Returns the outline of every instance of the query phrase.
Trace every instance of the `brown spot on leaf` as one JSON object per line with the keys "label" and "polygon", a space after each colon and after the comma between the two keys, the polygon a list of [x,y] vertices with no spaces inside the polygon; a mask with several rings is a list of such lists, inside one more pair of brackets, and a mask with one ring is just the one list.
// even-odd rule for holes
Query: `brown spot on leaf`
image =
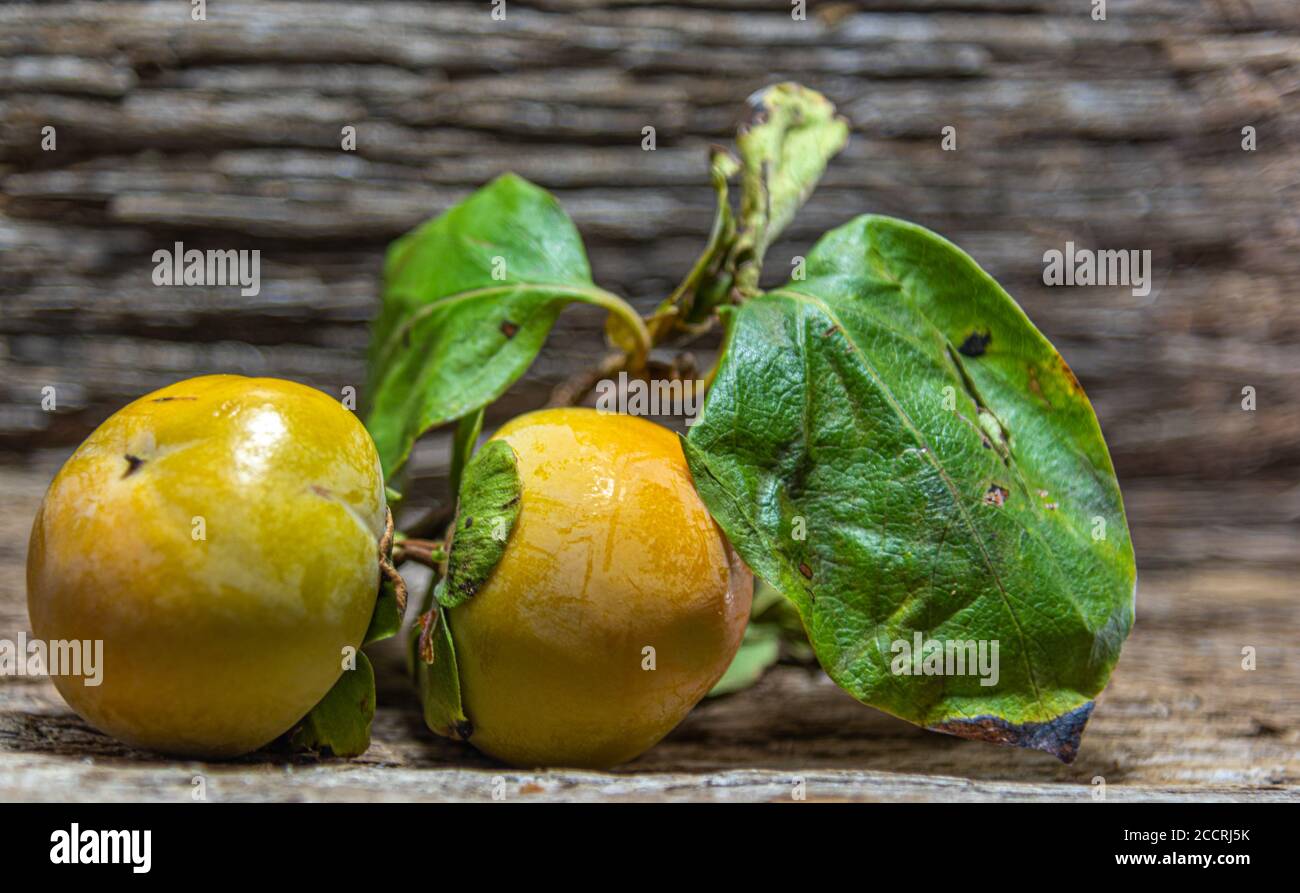
{"label": "brown spot on leaf", "polygon": [[502,321],[500,328],[501,331],[507,339],[512,338],[518,331],[518,325],[507,319]]}
{"label": "brown spot on leaf", "polygon": [[147,461],[131,454],[126,454],[124,458],[129,465],[123,474],[122,478],[128,477],[138,471],[140,467]]}
{"label": "brown spot on leaf", "polygon": [[987,346],[992,340],[991,332],[980,333],[976,332],[971,332],[957,350],[966,357],[978,357],[984,354]]}
{"label": "brown spot on leaf", "polygon": [[464,523],[464,528],[467,529],[473,526],[472,525],[474,520],[472,516],[467,516]]}
{"label": "brown spot on leaf", "polygon": [[807,563],[800,563],[798,567],[800,573],[807,579],[811,580],[813,575],[812,570]]}
{"label": "brown spot on leaf", "polygon": [[1082,386],[1073,372],[1062,356],[1058,353],[1056,358],[1062,373],[1063,373],[1071,389],[1076,395],[1083,396],[1084,392]]}
{"label": "brown spot on leaf", "polygon": [[1052,405],[1043,392],[1037,376],[1037,370],[1033,365],[1027,366],[1028,386],[1031,393],[1040,400],[1048,409],[1052,408]]}
{"label": "brown spot on leaf", "polygon": [[999,507],[1003,506],[1009,493],[1007,489],[996,484],[992,484],[985,493],[983,497],[983,503],[986,505],[991,505]]}

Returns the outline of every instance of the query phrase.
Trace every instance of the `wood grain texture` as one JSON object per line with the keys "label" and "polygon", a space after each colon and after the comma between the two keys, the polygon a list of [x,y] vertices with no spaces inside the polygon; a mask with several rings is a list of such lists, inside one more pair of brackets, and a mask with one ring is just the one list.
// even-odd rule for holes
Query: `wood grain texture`
{"label": "wood grain texture", "polygon": [[[0,547],[0,637],[26,629],[23,572],[28,525],[51,474],[74,445],[122,403],[176,379],[214,370],[289,377],[332,391],[363,384],[363,357],[385,244],[495,175],[511,169],[553,190],[582,229],[597,279],[647,310],[670,289],[702,245],[709,223],[706,146],[730,140],[744,97],[763,84],[792,78],[827,93],[853,122],[853,138],[789,233],[769,252],[770,282],[825,229],[868,210],[913,219],[957,241],[1006,286],[1069,361],[1094,401],[1124,486],[1140,566],[1137,626],[1074,764],[925,733],[855,703],[813,669],[784,665],[749,692],[705,704],[663,743],[619,773],[513,772],[426,733],[385,648],[375,748],[354,763],[259,755],[231,764],[177,763],[130,751],[86,728],[44,681],[0,678],[0,799],[189,799],[193,774],[208,778],[210,799],[487,799],[499,775],[510,799],[788,799],[794,777],[805,778],[809,799],[1089,799],[1100,775],[1111,799],[1295,799],[1300,788],[1300,557],[1300,300],[1300,214],[1300,7],[1290,0],[1111,0],[1103,23],[1075,0],[881,0],[809,3],[808,21],[792,22],[786,3],[761,0],[544,0],[510,3],[506,22],[491,21],[486,3],[216,2],[204,24],[189,21],[187,3],[15,3],[0,5]],[[1083,247],[1152,250],[1156,288],[1144,299],[1123,288],[1044,288],[1042,254],[1069,241]],[[153,287],[151,254],[180,240],[191,247],[262,251],[262,290]],[[535,369],[494,409],[490,423],[534,405],[602,349],[599,314],[578,308],[566,313]],[[418,505],[445,499],[446,437],[437,433],[415,449],[413,496]],[[957,127],[958,152],[940,151],[940,128]],[[339,151],[343,126],[357,127],[357,152]],[[1241,127],[1257,128],[1258,151],[1241,150]],[[57,129],[57,151],[41,151],[41,127]],[[55,386],[58,410],[41,411],[41,388]],[[1242,387],[1257,389],[1258,410],[1241,410]],[[656,127],[657,151],[640,150],[644,126]],[[1257,648],[1258,669],[1240,669],[1245,646]],[[706,363],[717,341],[693,346]]]}

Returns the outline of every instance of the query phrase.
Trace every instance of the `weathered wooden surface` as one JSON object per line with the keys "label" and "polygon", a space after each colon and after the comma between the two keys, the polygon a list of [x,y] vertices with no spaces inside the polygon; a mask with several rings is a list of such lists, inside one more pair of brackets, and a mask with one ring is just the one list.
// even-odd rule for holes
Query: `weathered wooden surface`
{"label": "weathered wooden surface", "polygon": [[[956,240],[1006,285],[1067,357],[1094,400],[1124,485],[1141,569],[1137,627],[1074,764],[926,734],[858,705],[815,672],[785,666],[752,691],[702,706],[668,740],[618,775],[514,773],[422,732],[410,695],[389,673],[372,751],[354,764],[256,757],[227,766],[168,762],[130,752],[85,728],[44,682],[0,679],[0,798],[188,799],[192,774],[205,774],[213,799],[484,798],[502,774],[513,798],[784,799],[800,774],[812,798],[1086,798],[1101,775],[1112,797],[1293,797],[1300,782],[1300,602],[1297,598],[1300,443],[1300,219],[1295,210],[1300,171],[1300,8],[1291,0],[1112,0],[1101,23],[1077,0],[895,0],[811,4],[807,22],[792,22],[784,1],[510,2],[507,22],[491,21],[488,3],[209,3],[209,22],[190,22],[188,3],[44,3],[0,5],[0,637],[26,629],[22,569],[28,524],[44,486],[68,449],[120,404],[169,381],[212,370],[282,375],[337,392],[363,383],[363,352],[385,243],[502,170],[512,169],[554,190],[582,229],[598,280],[648,309],[685,269],[709,227],[705,147],[729,139],[742,99],[758,86],[789,77],[826,92],[853,121],[852,141],[788,236],[770,252],[771,279],[823,229],[867,210],[912,218]],[[1041,285],[1042,253],[1069,240],[1088,248],[1151,249],[1157,287],[1144,299],[1123,288],[1049,289]],[[187,247],[262,250],[262,291],[153,287],[151,253],[180,239]],[[494,413],[498,418],[532,405],[601,347],[597,314],[568,313],[539,364]],[[417,500],[442,498],[446,443],[435,435],[414,454]],[[956,126],[959,151],[940,151],[939,130]],[[357,127],[357,152],[339,151],[342,126]],[[1241,151],[1241,127],[1257,127],[1258,151]],[[41,412],[41,388],[56,386],[58,411]],[[58,151],[40,151],[42,126],[56,127]],[[1244,646],[1258,648],[1258,670],[1239,669]],[[657,128],[658,150],[641,151],[643,126]],[[1258,410],[1241,410],[1242,387],[1257,388]]]}
{"label": "weathered wooden surface", "polygon": [[[955,2],[813,3],[808,21],[792,22],[783,2],[639,5],[611,2],[512,4],[506,22],[492,22],[488,4],[213,3],[206,23],[190,22],[187,4],[49,3],[0,7],[0,239],[4,311],[0,326],[0,441],[16,447],[74,443],[114,408],[154,386],[202,370],[269,372],[338,388],[361,385],[365,322],[373,313],[382,247],[392,238],[502,170],[513,169],[555,190],[583,230],[598,278],[648,309],[686,268],[709,225],[705,146],[730,137],[741,100],[759,85],[788,76],[827,92],[854,122],[853,140],[791,232],[770,254],[774,276],[823,229],[866,210],[906,216],[952,237],[1006,284],[1064,353],[1094,398],[1122,475],[1185,473],[1221,478],[1300,462],[1300,305],[1291,286],[1300,274],[1296,204],[1300,7],[1286,0],[1239,3],[1112,0],[1104,23],[1075,0],[959,0]],[[1049,289],[1041,285],[1042,253],[1069,240],[1088,247],[1151,249],[1157,273],[1152,295],[1136,299],[1125,288]],[[154,288],[150,255],[179,239],[191,247],[262,249],[263,292],[244,299],[234,289]],[[511,410],[531,403],[599,344],[596,314],[573,311],[535,375],[512,395]],[[54,384],[62,398],[57,414],[39,411],[40,388]],[[1241,387],[1256,387],[1261,411],[1240,412]],[[942,126],[958,127],[958,152],[940,151]],[[357,152],[340,152],[340,129],[358,127]],[[40,127],[57,128],[58,151],[40,151]],[[1259,150],[1242,152],[1240,128],[1257,127]],[[640,150],[643,126],[657,127],[658,151]]]}

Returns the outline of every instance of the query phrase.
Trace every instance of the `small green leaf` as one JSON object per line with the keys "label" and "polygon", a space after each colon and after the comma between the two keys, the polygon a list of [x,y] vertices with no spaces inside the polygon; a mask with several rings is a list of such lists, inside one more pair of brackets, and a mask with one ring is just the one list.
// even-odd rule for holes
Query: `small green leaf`
{"label": "small green leaf", "polygon": [[375,441],[387,480],[392,480],[404,464],[416,439],[428,429],[469,415],[496,399],[529,368],[563,307],[575,301],[595,304],[622,316],[648,346],[644,325],[627,303],[594,285],[578,230],[550,194],[515,175],[503,175],[456,206],[391,244],[386,260],[382,310],[373,327],[369,356],[367,427]]}
{"label": "small green leaf", "polygon": [[363,646],[392,637],[400,630],[402,619],[398,612],[396,593],[392,583],[384,578],[380,584],[379,592],[368,628],[363,639]]}
{"label": "small green leaf", "polygon": [[[1006,293],[960,249],[925,229],[897,220],[867,215],[826,234],[807,257],[807,278],[746,302],[733,313],[724,355],[701,416],[685,443],[697,490],[746,563],[795,602],[822,666],[836,682],[860,700],[918,724],[955,735],[1044,750],[1072,761],[1094,699],[1108,679],[1133,620],[1134,558],[1118,483],[1092,407],[1063,359]],[[942,643],[997,644],[997,673],[909,673],[921,663],[898,659],[917,637]]]}
{"label": "small green leaf", "polygon": [[467,741],[472,733],[472,726],[464,710],[461,694],[457,661],[446,609],[438,604],[437,589],[441,589],[446,581],[440,581],[437,587],[429,591],[420,620],[411,631],[411,656],[417,688],[426,725],[435,733],[445,737]]}
{"label": "small green leaf", "polygon": [[797,609],[779,590],[762,580],[756,579],[750,617],[739,651],[723,677],[707,695],[711,697],[743,690],[755,684],[769,668],[782,658],[804,663],[814,663],[815,659],[803,628]]}
{"label": "small green leaf", "polygon": [[737,146],[743,163],[742,192],[739,230],[734,251],[737,285],[745,295],[757,289],[762,260],[768,247],[788,225],[814,189],[827,164],[847,143],[849,128],[844,118],[836,115],[834,105],[818,93],[794,83],[780,83],[750,96],[750,116],[737,135]]}
{"label": "small green leaf", "polygon": [[781,630],[774,625],[751,622],[746,628],[742,642],[732,662],[721,678],[708,693],[708,698],[737,692],[752,686],[761,678],[765,671],[777,662],[780,656]]}
{"label": "small green leaf", "polygon": [[340,757],[354,757],[366,752],[370,742],[370,729],[375,711],[375,685],[373,669],[365,653],[357,651],[355,669],[345,670],[333,687],[289,735],[289,745],[295,749],[314,752],[328,752]]}
{"label": "small green leaf", "polygon": [[[458,667],[450,626],[450,608],[471,598],[488,579],[503,555],[519,512],[521,487],[514,451],[506,441],[490,441],[464,463],[460,480],[457,516],[453,524],[447,565],[448,575],[431,588],[411,637],[411,662],[427,726],[438,735],[468,741],[473,727],[465,712],[461,696]],[[476,438],[481,419],[463,424],[458,430],[460,445],[454,451],[464,454]]]}
{"label": "small green leaf", "polygon": [[521,488],[514,451],[505,440],[495,440],[486,444],[468,463],[461,483],[457,515],[453,526],[446,584],[440,592],[439,601],[445,607],[454,607],[471,598],[488,579],[503,555],[511,532],[519,515]]}

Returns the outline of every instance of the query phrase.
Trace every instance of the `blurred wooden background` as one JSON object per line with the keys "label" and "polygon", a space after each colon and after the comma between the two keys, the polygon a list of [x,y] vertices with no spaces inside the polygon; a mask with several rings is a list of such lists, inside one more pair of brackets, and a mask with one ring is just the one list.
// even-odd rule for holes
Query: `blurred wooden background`
{"label": "blurred wooden background", "polygon": [[[1069,361],[1094,401],[1124,486],[1141,571],[1137,630],[1116,677],[1139,707],[1123,715],[1098,708],[1094,739],[1130,742],[1176,702],[1190,707],[1162,733],[1165,758],[1126,742],[1124,767],[1135,782],[1294,786],[1300,777],[1298,550],[1300,515],[1300,213],[1300,7],[1292,0],[1111,0],[1100,23],[1085,0],[880,0],[809,3],[806,21],[793,21],[785,0],[508,2],[506,21],[492,20],[490,3],[209,3],[207,22],[191,22],[189,2],[0,4],[0,477],[8,518],[0,541],[0,635],[26,628],[22,575],[27,525],[43,487],[68,450],[118,406],[169,381],[216,370],[290,377],[336,393],[364,383],[363,355],[386,243],[503,170],[513,170],[553,190],[582,229],[597,279],[648,311],[686,269],[709,228],[706,145],[730,140],[744,97],[765,84],[791,78],[826,93],[853,122],[853,138],[785,239],[768,254],[771,281],[825,229],[868,210],[913,219],[957,241],[1008,288]],[[155,288],[151,253],[180,239],[188,248],[261,249],[262,293],[245,299],[236,288]],[[1044,250],[1078,246],[1152,251],[1156,287],[1143,299],[1124,288],[1045,288],[1041,283]],[[538,364],[495,413],[500,417],[542,402],[552,386],[600,350],[599,316],[578,310],[567,313]],[[940,753],[960,753],[953,775],[1063,780],[1033,758],[911,733],[901,733],[918,772]],[[652,766],[770,765],[762,729],[672,758],[673,741],[711,740],[707,716],[738,708],[719,703],[698,711]],[[29,686],[6,685],[10,750],[61,753],[58,706]],[[416,451],[417,497],[441,500],[446,448],[436,435]],[[909,758],[835,740],[828,747],[855,766],[898,766]],[[806,693],[805,729],[844,728],[839,703]],[[1243,684],[1239,647],[1258,641],[1271,660]],[[940,130],[957,127],[958,152],[940,151]],[[341,128],[357,127],[357,151],[340,151]],[[41,388],[56,386],[58,411],[41,411]],[[643,126],[657,128],[657,151],[641,150]],[[41,151],[43,126],[56,128],[57,151]],[[1256,128],[1258,149],[1242,150],[1244,126]],[[1256,389],[1257,410],[1240,407],[1245,386]],[[777,693],[804,685],[778,673]],[[1087,767],[1064,776],[1087,784]]]}

